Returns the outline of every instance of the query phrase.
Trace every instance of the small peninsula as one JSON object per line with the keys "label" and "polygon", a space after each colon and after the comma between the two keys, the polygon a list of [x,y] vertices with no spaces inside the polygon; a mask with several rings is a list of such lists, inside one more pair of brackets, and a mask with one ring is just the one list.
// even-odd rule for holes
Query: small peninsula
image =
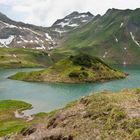
{"label": "small peninsula", "polygon": [[16,133],[22,130],[23,128],[28,127],[29,127],[29,123],[27,122],[25,118],[18,116],[15,114],[18,112],[22,114],[21,112],[28,109],[32,109],[32,105],[28,103],[22,101],[14,100],[0,100],[0,137],[2,137],[6,135]]}
{"label": "small peninsula", "polygon": [[81,83],[98,82],[124,78],[128,75],[127,74],[114,69],[109,66],[100,59],[96,57],[91,56],[87,54],[78,54],[74,56],[71,56],[62,60],[61,60],[52,66],[45,70],[29,72],[19,72],[14,75],[8,78],[10,78],[10,79],[26,81],[41,82],[60,83]]}

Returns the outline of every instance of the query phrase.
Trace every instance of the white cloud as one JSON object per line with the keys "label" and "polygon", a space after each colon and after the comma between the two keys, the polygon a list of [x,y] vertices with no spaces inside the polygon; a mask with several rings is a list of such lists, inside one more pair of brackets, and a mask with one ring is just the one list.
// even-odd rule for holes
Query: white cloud
{"label": "white cloud", "polygon": [[71,0],[70,4],[69,2],[65,0],[66,1],[60,0],[29,0],[27,1],[23,1],[19,3],[21,4],[15,3],[12,8],[14,12],[15,11],[20,12],[26,15],[25,22],[36,23],[34,24],[43,25],[47,25],[45,26],[52,24],[56,19],[61,18],[73,11],[77,10],[81,9],[84,5],[78,1],[72,0]]}
{"label": "white cloud", "polygon": [[0,4],[4,4],[6,1],[7,0],[0,0]]}
{"label": "white cloud", "polygon": [[24,19],[22,19],[22,21],[39,25],[47,26],[52,24],[56,19],[61,18],[65,16],[73,11],[77,11],[84,12],[89,11],[96,15],[97,14],[104,14],[107,9],[112,8],[119,8],[124,9],[129,8],[133,9],[139,7],[140,7],[140,3],[139,0],[126,0],[128,1],[118,0],[115,1],[113,0],[71,0],[0,0],[0,5],[3,4],[7,5],[11,7],[12,11],[8,11],[11,12],[15,13],[17,12],[21,14],[21,17],[24,17]]}

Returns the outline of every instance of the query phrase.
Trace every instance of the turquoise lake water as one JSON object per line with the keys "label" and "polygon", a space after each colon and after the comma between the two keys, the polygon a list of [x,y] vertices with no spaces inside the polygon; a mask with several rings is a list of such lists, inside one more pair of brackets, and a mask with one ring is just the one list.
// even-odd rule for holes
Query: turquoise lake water
{"label": "turquoise lake water", "polygon": [[101,91],[105,90],[118,91],[125,88],[133,88],[140,87],[140,66],[113,66],[128,73],[129,75],[126,79],[116,80],[108,82],[101,83],[79,84],[58,84],[38,83],[34,83],[19,81],[11,80],[7,79],[7,77],[19,71],[26,71],[39,70],[37,69],[7,69],[5,70],[1,69],[0,72],[0,100],[14,99],[15,100],[22,100],[32,104],[34,108],[30,111],[26,111],[27,114],[31,114],[41,112],[47,112],[63,107],[68,103],[81,97],[84,96],[88,95],[93,92]]}

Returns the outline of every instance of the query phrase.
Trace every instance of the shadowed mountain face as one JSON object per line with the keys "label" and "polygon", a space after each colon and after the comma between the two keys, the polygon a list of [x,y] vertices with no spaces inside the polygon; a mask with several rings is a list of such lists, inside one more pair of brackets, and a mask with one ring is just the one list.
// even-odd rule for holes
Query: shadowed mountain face
{"label": "shadowed mountain face", "polygon": [[[60,28],[58,25],[57,27],[57,22],[51,27],[42,27],[29,24],[21,23],[23,22],[17,22],[10,19],[5,15],[1,13],[0,14],[0,45],[3,47],[11,47],[26,48],[50,50],[55,48],[56,46],[57,48],[57,44],[59,41],[60,36],[62,36],[62,33],[60,33],[59,28]],[[61,26],[61,31],[62,30],[65,32],[67,32],[74,29],[74,28],[79,26],[90,21],[93,17],[93,15],[89,13],[83,13],[81,14],[77,12],[75,12],[67,16],[71,26],[68,25],[64,26],[66,25]],[[62,19],[61,22],[64,23],[65,23],[65,19]],[[67,29],[68,26],[71,28],[69,28]]]}
{"label": "shadowed mountain face", "polygon": [[65,48],[67,47],[67,50],[73,52],[80,51],[87,52],[92,55],[95,55],[107,61],[112,63],[129,64],[140,64],[140,13],[140,9],[132,10],[127,10],[109,9],[106,13],[105,15],[98,17],[94,18],[92,21],[85,25],[80,28],[77,29],[64,38],[62,44],[60,45],[65,47],[63,51],[66,50]]}

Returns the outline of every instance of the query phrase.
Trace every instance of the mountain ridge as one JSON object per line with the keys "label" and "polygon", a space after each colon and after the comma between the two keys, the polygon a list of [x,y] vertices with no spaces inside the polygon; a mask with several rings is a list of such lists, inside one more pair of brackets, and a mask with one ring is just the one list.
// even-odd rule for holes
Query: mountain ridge
{"label": "mountain ridge", "polygon": [[[85,51],[91,54],[99,57],[110,63],[125,64],[139,64],[140,62],[138,58],[139,58],[140,48],[140,35],[139,37],[140,29],[140,20],[139,22],[140,14],[140,8],[133,10],[126,9],[126,10],[113,9],[109,9],[104,15],[100,17],[95,20],[89,22],[88,24],[81,27],[72,32],[61,41],[61,45],[59,45],[63,47],[60,49],[62,52],[62,50],[66,52],[68,51],[73,52],[81,51],[85,52]],[[59,52],[59,48],[58,51]]]}
{"label": "mountain ridge", "polygon": [[[56,62],[67,55],[73,54],[81,52],[86,52],[92,55],[94,55],[104,60],[109,63],[122,64],[126,65],[127,64],[140,64],[139,54],[140,52],[140,28],[139,30],[140,24],[140,20],[139,22],[140,16],[140,7],[134,10],[128,9],[123,10],[112,8],[113,9],[108,9],[106,13],[102,17],[101,15],[93,16],[90,12],[84,13],[80,13],[75,11],[62,19],[60,19],[53,24],[52,27],[45,28],[47,32],[42,31],[43,28],[40,29],[40,31],[27,28],[18,27],[23,30],[19,30],[18,28],[11,25],[4,25],[1,23],[0,28],[0,40],[3,44],[6,41],[8,44],[10,42],[12,47],[27,48],[47,50],[51,53],[54,58],[55,63]],[[88,22],[82,24],[81,21],[86,19],[84,17],[89,18]],[[10,37],[7,40],[3,39],[6,37]],[[14,39],[14,35],[19,36]],[[84,18],[78,18],[82,15]],[[7,47],[7,45],[2,45],[3,47]],[[77,26],[79,21],[81,23]]]}
{"label": "mountain ridge", "polygon": [[[50,50],[56,48],[60,37],[63,34],[60,34],[59,29],[58,30],[56,26],[54,30],[54,28],[53,26],[51,27],[47,27],[37,26],[32,24],[28,24],[21,22],[19,22],[12,20],[2,13],[0,13],[0,43],[2,47],[19,47],[26,48],[39,49]],[[73,29],[74,27],[71,26],[68,31]],[[82,22],[81,24],[80,22],[78,26],[81,26]],[[87,13],[87,14],[91,16],[91,14]],[[71,15],[72,16],[71,14],[67,16],[67,17]],[[63,19],[60,20],[63,22]],[[66,29],[63,29],[64,33],[65,32],[64,30]],[[85,22],[88,22],[88,18],[87,21]],[[80,14],[79,12],[78,15]],[[84,14],[83,12],[82,14]],[[76,22],[75,23],[76,25]]]}

